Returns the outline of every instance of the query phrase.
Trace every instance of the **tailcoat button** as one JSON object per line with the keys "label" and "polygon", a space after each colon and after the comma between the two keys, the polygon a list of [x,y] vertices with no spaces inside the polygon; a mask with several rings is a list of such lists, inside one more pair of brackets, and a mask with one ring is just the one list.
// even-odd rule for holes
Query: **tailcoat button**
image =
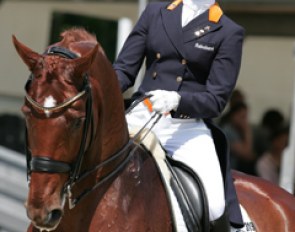
{"label": "tailcoat button", "polygon": [[157,59],[160,59],[161,58],[161,54],[159,53],[157,53],[156,56]]}
{"label": "tailcoat button", "polygon": [[157,76],[157,72],[153,72],[152,77],[153,75],[153,78],[154,80]]}
{"label": "tailcoat button", "polygon": [[182,82],[183,78],[181,76],[177,76],[176,81],[178,82]]}
{"label": "tailcoat button", "polygon": [[187,61],[184,59],[183,58],[181,62],[183,65],[187,64]]}

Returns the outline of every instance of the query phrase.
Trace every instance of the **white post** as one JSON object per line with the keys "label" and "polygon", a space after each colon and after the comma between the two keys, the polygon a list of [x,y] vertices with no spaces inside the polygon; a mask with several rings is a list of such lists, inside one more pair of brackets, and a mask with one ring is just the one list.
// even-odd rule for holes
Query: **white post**
{"label": "white post", "polygon": [[[136,92],[139,86],[142,81],[144,74],[144,65],[143,65],[140,70],[137,77],[134,85],[133,88],[130,89],[126,95],[132,95],[132,93]],[[148,2],[148,0],[138,0],[138,14],[139,18],[140,16],[146,7],[146,6]]]}
{"label": "white post", "polygon": [[[117,56],[120,51],[125,41],[132,29],[132,21],[129,19],[127,18],[123,18],[119,20],[118,25],[118,31],[117,50]],[[139,72],[138,76],[134,85],[132,89],[131,87],[127,92],[124,93],[124,97],[129,98],[138,88],[143,78],[143,74],[144,72],[142,67]],[[141,14],[144,10],[147,4],[147,0],[138,0],[138,16],[142,15]]]}
{"label": "white post", "polygon": [[[295,79],[294,77],[293,90],[293,99],[292,114],[290,118],[290,127],[289,140],[289,144],[287,148],[285,150],[282,159],[281,167],[280,180],[280,186],[292,194],[294,193],[295,175]],[[295,62],[295,43],[294,45],[293,56]]]}
{"label": "white post", "polygon": [[139,17],[145,8],[147,4],[147,0],[139,0],[138,3],[138,11]]}
{"label": "white post", "polygon": [[118,20],[118,29],[117,44],[116,51],[116,55],[117,57],[126,39],[130,33],[132,29],[132,24],[133,26],[131,19],[125,17]]}

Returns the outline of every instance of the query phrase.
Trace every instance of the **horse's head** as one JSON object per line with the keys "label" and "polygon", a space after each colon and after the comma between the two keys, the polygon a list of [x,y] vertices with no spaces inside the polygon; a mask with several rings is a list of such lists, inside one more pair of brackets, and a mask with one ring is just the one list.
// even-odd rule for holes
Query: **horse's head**
{"label": "horse's head", "polygon": [[91,112],[91,93],[87,76],[93,61],[97,55],[98,45],[92,45],[85,51],[78,55],[66,49],[60,48],[52,48],[47,52],[43,54],[38,54],[19,42],[14,36],[13,42],[18,53],[31,72],[31,75],[26,86],[26,96],[22,111],[25,117],[27,130],[27,142],[28,174],[30,181],[29,195],[26,204],[28,216],[36,227],[48,230],[52,230],[56,228],[60,220],[63,213],[63,208],[66,191],[65,186],[71,185],[78,174],[81,165],[84,152],[89,146],[90,142]]}

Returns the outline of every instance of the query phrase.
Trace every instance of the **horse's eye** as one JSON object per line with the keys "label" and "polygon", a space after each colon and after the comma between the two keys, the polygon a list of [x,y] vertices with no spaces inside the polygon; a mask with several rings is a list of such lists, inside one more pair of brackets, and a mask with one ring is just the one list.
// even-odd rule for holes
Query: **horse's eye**
{"label": "horse's eye", "polygon": [[82,123],[83,119],[81,118],[78,118],[74,119],[74,120],[72,124],[72,128],[75,129],[79,129],[82,125]]}

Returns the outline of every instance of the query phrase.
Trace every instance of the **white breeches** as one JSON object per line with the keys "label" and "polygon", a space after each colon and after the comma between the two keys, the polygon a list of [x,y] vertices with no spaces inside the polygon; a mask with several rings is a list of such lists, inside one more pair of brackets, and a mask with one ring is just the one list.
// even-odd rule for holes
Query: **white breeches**
{"label": "white breeches", "polygon": [[[162,117],[152,130],[168,153],[173,158],[182,162],[189,166],[197,173],[203,183],[208,198],[209,206],[209,213],[210,221],[216,220],[224,213],[225,205],[224,186],[219,161],[216,152],[211,132],[203,121],[204,120],[188,119],[174,119],[169,115]],[[126,117],[129,128],[136,128],[141,127],[150,119],[151,114],[143,103],[139,103]]]}

